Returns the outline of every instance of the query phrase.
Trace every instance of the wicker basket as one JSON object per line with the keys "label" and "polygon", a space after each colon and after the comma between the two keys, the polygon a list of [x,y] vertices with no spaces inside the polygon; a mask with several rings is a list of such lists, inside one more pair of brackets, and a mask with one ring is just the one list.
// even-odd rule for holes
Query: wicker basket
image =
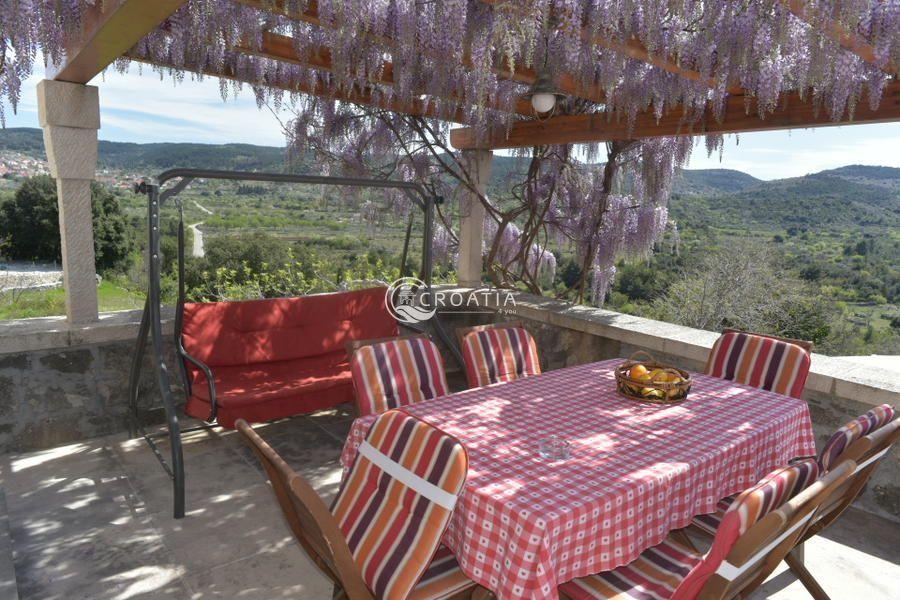
{"label": "wicker basket", "polygon": [[[683,401],[686,397],[691,387],[692,381],[690,374],[686,371],[657,362],[653,356],[646,352],[638,351],[615,369],[615,374],[618,393],[629,399],[656,404],[673,404]],[[629,370],[636,364],[642,364],[650,371],[658,369],[668,373],[675,373],[684,380],[677,382],[665,382],[643,381],[629,377]],[[637,360],[644,356],[647,360]]]}

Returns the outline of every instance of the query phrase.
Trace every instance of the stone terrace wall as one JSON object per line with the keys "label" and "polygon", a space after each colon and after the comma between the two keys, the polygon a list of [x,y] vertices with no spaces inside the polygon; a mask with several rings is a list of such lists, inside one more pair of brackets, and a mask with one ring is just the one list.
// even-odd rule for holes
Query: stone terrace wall
{"label": "stone terrace wall", "polygon": [[[130,422],[127,413],[128,380],[141,311],[104,314],[100,323],[71,329],[62,318],[33,319],[0,324],[0,451],[39,449],[130,429]],[[141,388],[141,406],[156,406],[159,402],[151,361],[145,356]],[[174,368],[172,345],[167,343],[167,365]],[[149,413],[150,420],[159,420],[160,414]],[[171,336],[171,322],[167,322],[166,335]]]}
{"label": "stone terrace wall", "polygon": [[[448,329],[497,321],[521,320],[536,338],[543,370],[547,370],[630,355],[639,350],[647,351],[660,360],[694,371],[703,371],[709,351],[719,334],[530,295],[517,293],[514,314],[463,314],[445,311],[441,316]],[[818,447],[822,446],[837,428],[878,404],[887,403],[900,409],[900,383],[888,372],[880,372],[819,354],[813,354],[812,367],[804,396],[809,405]],[[900,449],[895,449],[879,468],[859,504],[868,510],[900,521]],[[463,288],[443,287],[444,292]]]}
{"label": "stone terrace wall", "polygon": [[[127,405],[128,378],[141,311],[103,314],[99,323],[71,329],[61,317],[0,323],[0,451],[37,449],[128,430]],[[693,370],[701,370],[718,334],[518,293],[514,315],[499,315],[490,309],[480,314],[442,313],[442,320],[451,336],[457,327],[502,320],[522,319],[537,338],[544,370],[630,355],[637,350],[647,350],[660,359]],[[888,403],[900,408],[900,383],[887,372],[879,372],[815,353],[806,394],[820,447],[834,429],[877,404]],[[900,520],[900,451],[895,450],[880,468],[861,502],[865,508]],[[145,359],[141,389],[142,406],[156,406],[159,402],[150,361]],[[167,343],[167,365],[176,368],[171,343]],[[167,340],[171,337],[171,320],[164,323]],[[445,349],[447,367],[454,369],[455,363]],[[444,292],[468,290],[445,286]],[[149,420],[162,418],[159,413],[150,413]]]}

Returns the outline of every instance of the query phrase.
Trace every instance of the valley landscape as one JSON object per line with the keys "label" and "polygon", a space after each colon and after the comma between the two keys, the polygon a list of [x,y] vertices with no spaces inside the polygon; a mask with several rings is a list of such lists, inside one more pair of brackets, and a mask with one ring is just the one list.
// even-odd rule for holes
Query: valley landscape
{"label": "valley landscape", "polygon": [[[670,219],[677,224],[649,258],[619,264],[616,284],[605,305],[615,310],[699,326],[760,326],[733,320],[747,304],[729,310],[729,302],[748,301],[746,291],[741,298],[727,298],[730,289],[759,290],[752,313],[768,313],[762,325],[774,329],[789,316],[796,330],[773,331],[813,339],[820,350],[832,354],[900,354],[900,169],[850,165],[797,178],[763,181],[741,172],[722,169],[683,171],[670,200]],[[391,278],[400,273],[399,257],[407,223],[406,216],[382,209],[376,227],[359,216],[381,200],[366,194],[352,196],[308,186],[295,187],[198,181],[182,196],[186,223],[203,237],[197,240],[190,230],[188,276],[195,297],[232,297],[328,290],[354,280]],[[311,158],[288,164],[282,148],[244,145],[100,143],[99,180],[113,192],[127,221],[130,258],[105,273],[101,291],[101,311],[142,306],[141,251],[145,237],[143,200],[129,192],[133,182],[176,166],[226,169],[316,172]],[[38,129],[0,130],[0,204],[9,200],[24,178],[42,173],[43,142]],[[63,313],[62,291],[52,288],[1,293],[0,319]],[[577,267],[566,245],[550,248],[557,256],[557,271],[546,281],[545,294],[565,297]],[[504,185],[507,173],[523,168],[521,159],[495,155],[491,190]],[[708,288],[725,290],[698,301],[677,290],[696,288],[700,276]],[[407,264],[414,268],[422,245],[414,233]],[[167,266],[171,268],[174,255],[173,235],[166,240]],[[281,290],[263,275],[266,270],[279,273]],[[168,207],[168,233],[174,234],[174,207]],[[447,260],[440,266],[438,276],[448,274],[453,265]]]}

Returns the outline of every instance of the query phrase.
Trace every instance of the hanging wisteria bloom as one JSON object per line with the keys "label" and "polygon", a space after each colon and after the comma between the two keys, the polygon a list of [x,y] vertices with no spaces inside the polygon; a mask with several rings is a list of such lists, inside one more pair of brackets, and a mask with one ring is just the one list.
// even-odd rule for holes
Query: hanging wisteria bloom
{"label": "hanging wisteria bloom", "polygon": [[[707,2],[658,0],[603,2],[580,0],[524,0],[497,2],[457,0],[371,2],[367,0],[294,0],[251,2],[228,0],[190,0],[128,52],[120,67],[132,60],[146,61],[180,79],[185,71],[250,82],[260,102],[281,102],[283,95],[313,92],[387,108],[401,104],[432,116],[470,124],[482,132],[505,127],[516,118],[516,103],[529,85],[508,74],[541,67],[570,78],[564,87],[581,93],[594,111],[631,122],[638,113],[649,109],[657,116],[675,108],[688,123],[699,119],[705,108],[720,115],[727,98],[737,92],[748,99],[747,108],[764,116],[777,108],[780,94],[793,90],[811,98],[835,120],[852,113],[863,98],[875,107],[900,58],[900,3],[892,0],[807,0],[802,19],[791,13],[790,3],[736,0]],[[0,96],[15,108],[23,81],[32,73],[37,55],[52,63],[61,63],[68,38],[78,37],[87,12],[103,7],[101,0],[1,0],[0,5]],[[835,30],[857,36],[873,50],[868,61],[842,46]],[[293,46],[295,57],[292,61],[276,60],[267,48],[274,44]],[[642,61],[620,48],[645,47],[652,60]],[[232,85],[223,80],[223,94]],[[327,52],[327,69],[321,58]]]}
{"label": "hanging wisteria bloom", "polygon": [[[347,175],[414,181],[448,202],[438,209],[434,250],[445,261],[456,256],[461,195],[475,196],[486,211],[485,272],[494,284],[541,292],[557,267],[552,250],[574,256],[579,279],[573,287],[574,299],[602,302],[611,287],[617,260],[645,258],[668,225],[667,205],[675,175],[690,153],[693,138],[685,136],[591,144],[579,150],[564,146],[544,146],[517,151],[527,168],[513,173],[489,195],[478,189],[464,158],[447,143],[450,122],[470,126],[476,143],[506,134],[515,122],[535,117],[523,96],[541,71],[567,96],[555,109],[558,114],[588,114],[594,119],[625,124],[627,139],[640,119],[676,118],[682,134],[701,131],[735,107],[765,119],[781,108],[785,99],[812,103],[814,110],[836,121],[851,119],[861,105],[875,111],[900,62],[900,1],[891,0],[806,0],[796,15],[794,3],[769,0],[628,0],[503,0],[388,0],[189,0],[115,63],[122,71],[135,61],[180,80],[188,73],[218,77],[223,98],[249,84],[259,105],[290,106],[296,115],[288,131],[291,151],[315,150],[323,169]],[[89,12],[103,9],[102,0],[0,0],[0,99],[15,108],[38,54],[54,64],[63,61],[67,40],[77,38]],[[349,192],[349,199],[369,226],[377,226],[386,211],[405,221],[413,214],[408,198],[389,190],[381,202]],[[721,137],[706,136],[707,150],[721,149]]]}

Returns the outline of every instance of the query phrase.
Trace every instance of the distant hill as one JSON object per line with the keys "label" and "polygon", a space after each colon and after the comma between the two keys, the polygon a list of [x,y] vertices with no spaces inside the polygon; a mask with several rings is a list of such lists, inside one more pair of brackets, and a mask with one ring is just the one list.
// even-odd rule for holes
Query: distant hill
{"label": "distant hill", "polygon": [[722,192],[729,193],[741,191],[761,183],[761,180],[740,171],[727,169],[703,169],[693,170],[687,169],[682,171],[674,186],[674,191],[687,194],[706,194]]}
{"label": "distant hill", "polygon": [[859,165],[850,165],[834,169],[820,172],[818,175],[831,175],[859,183],[887,188],[896,191],[900,191],[900,169],[886,167]]}
{"label": "distant hill", "polygon": [[900,169],[852,166],[809,175],[802,177],[760,182],[736,192],[726,193],[692,193],[683,191],[674,193],[670,205],[673,217],[681,222],[696,226],[782,230],[790,227],[842,229],[865,227],[884,228],[900,228]]}
{"label": "distant hill", "polygon": [[[285,152],[283,148],[245,144],[154,143],[144,144],[105,141],[101,140],[98,147],[99,167],[129,170],[141,170],[145,169],[162,170],[174,167],[183,167],[221,169],[283,171],[285,164]],[[35,157],[45,158],[42,131],[35,128],[9,128],[0,130],[0,151],[5,150],[20,152]]]}
{"label": "distant hill", "polygon": [[46,158],[43,140],[42,130],[35,128],[2,128],[0,131],[0,151],[5,150],[19,152],[35,157]]}
{"label": "distant hill", "polygon": [[[763,181],[740,171],[724,169],[685,169],[676,182],[671,203],[672,214],[678,221],[696,226],[730,227],[781,230],[794,226],[809,228],[900,227],[900,169],[874,166],[850,165],[801,177],[770,181]],[[101,141],[99,145],[100,167],[136,171],[159,171],[176,166],[202,168],[283,171],[285,167],[284,148],[243,144],[223,144],[161,143],[143,144]],[[35,157],[45,157],[41,129],[29,128],[0,129],[0,150],[16,151]],[[523,158],[495,155],[489,193],[504,184],[509,174],[523,175],[529,161]]]}

